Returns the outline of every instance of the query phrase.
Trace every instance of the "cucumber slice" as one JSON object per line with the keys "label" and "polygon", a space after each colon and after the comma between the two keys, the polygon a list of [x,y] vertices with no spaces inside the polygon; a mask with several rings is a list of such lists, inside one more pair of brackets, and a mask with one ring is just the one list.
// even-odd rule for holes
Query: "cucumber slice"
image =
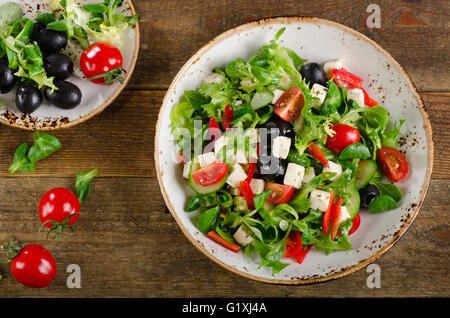
{"label": "cucumber slice", "polygon": [[190,171],[188,183],[195,192],[201,194],[208,194],[216,192],[224,186],[226,182],[228,174],[227,174],[220,180],[216,183],[208,186],[203,186],[195,182],[195,181],[192,177],[192,173],[200,169],[200,167],[199,163],[193,162],[191,164],[191,171]]}
{"label": "cucumber slice", "polygon": [[352,221],[359,211],[360,207],[360,196],[358,190],[355,188],[352,192],[349,200],[346,205],[348,213],[350,214]]}
{"label": "cucumber slice", "polygon": [[378,168],[376,162],[372,160],[368,159],[369,160],[361,160],[359,164],[359,167],[356,173],[356,181],[355,185],[358,190],[362,188],[367,185],[374,176],[376,173]]}

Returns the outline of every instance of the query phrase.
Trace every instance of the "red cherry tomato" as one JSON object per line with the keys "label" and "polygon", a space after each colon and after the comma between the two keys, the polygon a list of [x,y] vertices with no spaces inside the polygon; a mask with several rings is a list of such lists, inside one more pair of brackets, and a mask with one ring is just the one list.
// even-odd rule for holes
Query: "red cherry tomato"
{"label": "red cherry tomato", "polygon": [[291,231],[286,241],[285,248],[285,250],[282,256],[288,258],[295,257],[299,254],[303,247],[301,240],[302,237],[301,232],[295,231]]}
{"label": "red cherry tomato", "polygon": [[89,46],[82,54],[80,60],[80,66],[83,73],[88,79],[99,76],[115,70],[117,71],[117,76],[113,76],[112,81],[113,82],[105,81],[105,77],[99,77],[91,80],[92,82],[100,84],[111,84],[115,81],[119,81],[123,82],[123,78],[121,76],[123,69],[122,70],[123,58],[119,49],[112,45],[107,43],[97,42]]}
{"label": "red cherry tomato", "polygon": [[383,172],[391,181],[395,182],[399,181],[405,177],[408,171],[408,165],[406,160],[404,156],[397,150],[393,148],[388,147],[384,147],[379,150],[378,157],[378,162]]}
{"label": "red cherry tomato", "polygon": [[360,134],[358,130],[348,125],[337,123],[330,126],[336,133],[332,136],[328,136],[325,146],[335,152],[340,153],[348,146],[351,144],[359,142],[360,138]]}
{"label": "red cherry tomato", "polygon": [[297,257],[297,261],[299,264],[303,264],[302,263],[306,256],[309,252],[312,246],[313,245],[308,245],[306,248],[301,250]]}
{"label": "red cherry tomato", "polygon": [[312,143],[311,143],[309,147],[307,149],[310,154],[317,160],[326,166],[329,167],[329,164],[323,152],[316,144]]}
{"label": "red cherry tomato", "polygon": [[197,184],[204,186],[215,184],[221,180],[225,177],[228,171],[228,166],[226,163],[216,160],[216,161],[192,173],[192,177]]}
{"label": "red cherry tomato", "polygon": [[358,88],[360,88],[362,84],[363,80],[357,76],[349,72],[346,69],[343,68],[339,69],[333,69],[331,75],[336,84],[347,89]]}
{"label": "red cherry tomato", "polygon": [[349,230],[348,235],[350,235],[356,231],[359,227],[361,222],[360,214],[358,213],[354,218],[352,221],[352,228]]}
{"label": "red cherry tomato", "polygon": [[265,186],[265,191],[270,190],[272,190],[271,194],[267,197],[267,201],[271,202],[275,204],[280,204],[288,202],[292,197],[294,193],[295,189],[294,187],[270,182],[267,182]]}
{"label": "red cherry tomato", "polygon": [[49,251],[42,246],[33,244],[25,246],[19,253],[18,255],[14,257],[11,263],[11,273],[16,280],[27,287],[38,288],[43,288],[49,285],[57,273],[57,268],[55,260]]}
{"label": "red cherry tomato", "polygon": [[298,87],[295,86],[283,93],[274,105],[274,112],[281,118],[285,121],[289,122],[294,120],[298,118],[304,105],[304,97],[301,91]]}
{"label": "red cherry tomato", "polygon": [[[80,204],[78,199],[76,195],[68,189],[60,187],[58,187],[51,190],[44,194],[39,203],[39,215],[41,222],[46,224],[44,225],[51,229],[53,225],[46,221],[51,221],[62,222],[69,216],[80,212]],[[78,218],[80,214],[75,214],[77,215],[72,216],[67,224],[69,226],[74,224]]]}

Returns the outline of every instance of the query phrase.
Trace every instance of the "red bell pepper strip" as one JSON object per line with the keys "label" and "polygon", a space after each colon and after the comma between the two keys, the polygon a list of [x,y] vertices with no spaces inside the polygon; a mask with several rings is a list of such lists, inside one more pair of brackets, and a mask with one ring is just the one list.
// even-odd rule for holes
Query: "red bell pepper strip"
{"label": "red bell pepper strip", "polygon": [[361,222],[360,214],[358,213],[355,217],[352,222],[352,228],[349,230],[348,235],[350,235],[356,231],[359,227]]}
{"label": "red bell pepper strip", "polygon": [[334,240],[335,236],[336,237],[339,227],[340,222],[341,207],[342,203],[342,199],[343,198],[339,197],[332,207],[331,217],[332,221],[331,230],[331,240]]}
{"label": "red bell pepper strip", "polygon": [[255,172],[256,168],[256,161],[255,163],[251,163],[250,162],[249,167],[247,171],[247,177],[245,181],[249,183],[249,185],[251,181]]}
{"label": "red bell pepper strip", "polygon": [[231,128],[231,121],[233,121],[234,114],[234,110],[229,107],[231,106],[227,105],[222,115],[222,127],[225,131],[230,128]]}
{"label": "red bell pepper strip", "polygon": [[326,235],[328,230],[330,219],[332,211],[332,208],[334,204],[334,190],[331,191],[331,192],[329,201],[328,206],[323,219],[323,234]]}
{"label": "red bell pepper strip", "polygon": [[307,149],[310,154],[316,159],[327,167],[329,167],[329,164],[324,154],[320,148],[315,144],[314,143],[310,143],[309,147]]}
{"label": "red bell pepper strip", "polygon": [[304,260],[306,256],[309,252],[312,246],[313,245],[310,245],[306,246],[306,248],[301,250],[297,257],[297,262],[301,265]]}
{"label": "red bell pepper strip", "polygon": [[379,105],[377,104],[379,103],[371,98],[370,97],[364,88],[360,87],[364,94],[364,101],[365,105],[371,107]]}
{"label": "red bell pepper strip", "polygon": [[297,231],[291,231],[288,236],[286,240],[285,246],[285,250],[283,253],[283,257],[290,258],[295,257],[299,254],[303,247],[303,245],[301,241],[302,237],[302,236],[301,232]]}
{"label": "red bell pepper strip", "polygon": [[227,241],[215,232],[213,231],[209,231],[206,236],[208,237],[217,243],[236,253],[240,251],[240,246],[237,245]]}
{"label": "red bell pepper strip", "polygon": [[250,186],[250,183],[246,180],[240,182],[240,186],[241,192],[246,200],[249,209],[254,209],[254,195],[252,190]]}
{"label": "red bell pepper strip", "polygon": [[331,75],[331,76],[336,84],[347,89],[357,88],[361,88],[363,80],[362,79],[343,68],[339,69],[333,69]]}

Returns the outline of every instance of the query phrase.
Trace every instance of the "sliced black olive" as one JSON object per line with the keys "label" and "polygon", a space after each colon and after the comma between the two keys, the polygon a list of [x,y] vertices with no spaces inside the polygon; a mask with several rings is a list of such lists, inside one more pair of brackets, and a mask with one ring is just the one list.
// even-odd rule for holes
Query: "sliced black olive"
{"label": "sliced black olive", "polygon": [[24,86],[20,85],[16,92],[16,96],[15,101],[17,107],[22,113],[29,114],[33,112],[41,106],[43,99],[41,91],[38,88],[30,86]]}
{"label": "sliced black olive", "polygon": [[36,34],[36,41],[43,52],[47,54],[58,52],[62,49],[65,48],[68,42],[67,35],[65,32],[56,31],[45,28]]}
{"label": "sliced black olive", "polygon": [[300,73],[307,83],[308,81],[311,88],[316,83],[326,87],[327,79],[325,72],[322,66],[322,65],[312,62],[306,64],[301,68]]}
{"label": "sliced black olive", "polygon": [[359,190],[360,198],[360,203],[361,207],[363,207],[367,208],[372,199],[380,195],[381,194],[377,187],[375,185],[369,184],[363,188]]}
{"label": "sliced black olive", "polygon": [[271,156],[265,158],[265,160],[258,159],[259,172],[266,181],[278,183],[283,183],[284,177],[287,167],[287,161]]}
{"label": "sliced black olive", "polygon": [[64,109],[71,109],[77,107],[81,103],[82,95],[81,90],[75,85],[69,82],[62,80],[55,80],[54,83],[58,90],[54,90],[52,93],[50,87],[46,87],[44,90],[44,95],[47,100],[52,104],[57,107]]}
{"label": "sliced black olive", "polygon": [[14,86],[17,81],[17,77],[13,74],[16,72],[8,67],[8,63],[5,59],[0,59],[0,94],[4,94],[10,92],[11,90]]}
{"label": "sliced black olive", "polygon": [[74,66],[72,61],[67,55],[60,53],[53,53],[49,55],[44,59],[44,68],[48,76],[52,76],[56,79],[62,79],[60,80],[67,79],[73,72],[73,68]]}

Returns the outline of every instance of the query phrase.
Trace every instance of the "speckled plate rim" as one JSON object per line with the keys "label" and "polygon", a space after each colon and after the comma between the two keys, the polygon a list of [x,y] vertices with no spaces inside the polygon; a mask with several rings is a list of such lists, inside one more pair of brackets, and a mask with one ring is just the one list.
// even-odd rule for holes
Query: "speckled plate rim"
{"label": "speckled plate rim", "polygon": [[[47,126],[26,126],[0,118],[0,123],[12,127],[30,131],[38,130],[41,131],[46,131],[55,130],[63,128],[69,128],[84,122],[90,119],[96,115],[102,112],[110,105],[114,102],[126,86],[131,78],[135,68],[137,62],[140,45],[140,35],[139,20],[134,27],[135,31],[135,38],[132,58],[130,66],[127,70],[124,80],[124,83],[117,86],[115,90],[110,94],[109,98],[97,107],[89,112],[83,116],[71,121],[67,122],[58,122],[58,124],[54,126],[49,125]],[[136,12],[131,0],[126,0],[133,15],[137,13]]]}
{"label": "speckled plate rim", "polygon": [[[156,126],[154,155],[157,177],[163,197],[168,208],[183,233],[194,246],[208,258],[222,267],[241,276],[257,281],[265,283],[285,285],[302,285],[323,282],[346,276],[363,268],[376,260],[391,248],[402,236],[407,230],[417,216],[427,192],[431,178],[434,154],[434,147],[432,139],[432,132],[430,120],[422,99],[417,89],[412,81],[401,65],[385,50],[374,41],[363,34],[339,23],[319,18],[311,17],[295,17],[280,17],[266,18],[241,25],[224,32],[210,41],[198,50],[183,66],[173,80],[165,95],[160,109]],[[345,268],[338,272],[329,275],[316,278],[304,279],[284,280],[275,278],[271,279],[250,274],[239,270],[221,261],[210,253],[200,244],[191,235],[178,217],[166,191],[162,181],[159,158],[159,132],[161,128],[161,119],[164,108],[169,107],[169,96],[180,79],[191,65],[195,63],[206,52],[220,42],[237,33],[259,26],[267,26],[271,24],[287,24],[301,22],[324,24],[340,29],[353,35],[370,44],[376,49],[393,61],[407,79],[419,105],[424,122],[428,147],[427,154],[428,163],[425,178],[420,191],[421,195],[413,212],[408,219],[403,222],[400,228],[393,236],[391,240],[373,255],[354,265]]]}

